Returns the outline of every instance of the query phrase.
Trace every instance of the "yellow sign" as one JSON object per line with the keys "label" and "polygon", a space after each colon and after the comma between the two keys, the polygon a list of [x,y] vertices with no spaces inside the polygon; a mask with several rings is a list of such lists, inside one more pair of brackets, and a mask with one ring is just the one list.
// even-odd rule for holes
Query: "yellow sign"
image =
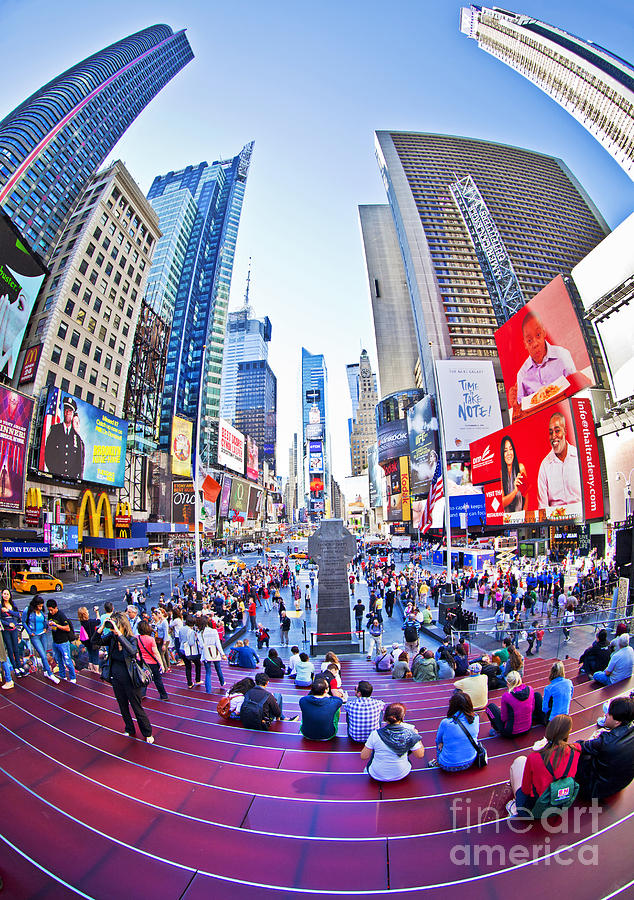
{"label": "yellow sign", "polygon": [[409,465],[409,457],[403,456],[399,458],[400,466],[401,495],[402,511],[402,522],[411,521],[411,499],[410,488]]}
{"label": "yellow sign", "polygon": [[172,474],[187,477],[191,477],[192,473],[192,448],[193,426],[192,421],[177,416],[173,417],[171,444],[171,458]]}

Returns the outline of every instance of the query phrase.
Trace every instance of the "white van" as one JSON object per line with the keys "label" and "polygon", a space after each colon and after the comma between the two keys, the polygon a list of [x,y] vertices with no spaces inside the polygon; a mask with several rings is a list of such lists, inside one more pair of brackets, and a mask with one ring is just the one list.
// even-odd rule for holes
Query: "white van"
{"label": "white van", "polygon": [[227,575],[231,574],[232,568],[225,559],[219,559],[205,561],[202,565],[202,575]]}
{"label": "white van", "polygon": [[242,545],[242,552],[247,553],[255,552],[257,548],[256,547],[255,543],[251,542],[247,542]]}

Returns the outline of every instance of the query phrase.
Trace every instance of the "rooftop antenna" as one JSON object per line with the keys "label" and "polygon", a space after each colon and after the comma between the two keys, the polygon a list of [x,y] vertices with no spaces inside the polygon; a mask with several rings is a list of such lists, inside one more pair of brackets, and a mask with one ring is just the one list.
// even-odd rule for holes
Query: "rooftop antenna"
{"label": "rooftop antenna", "polygon": [[251,256],[249,259],[249,265],[246,283],[246,288],[244,298],[243,309],[248,312],[250,309],[249,294],[251,274]]}

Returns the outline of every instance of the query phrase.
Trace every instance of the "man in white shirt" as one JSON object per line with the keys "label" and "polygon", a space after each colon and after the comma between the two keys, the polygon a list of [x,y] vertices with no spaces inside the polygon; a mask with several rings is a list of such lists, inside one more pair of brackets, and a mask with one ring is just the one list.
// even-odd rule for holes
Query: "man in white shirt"
{"label": "man in white shirt", "polygon": [[542,461],[538,476],[538,508],[543,509],[581,502],[581,488],[578,457],[576,448],[567,442],[565,417],[560,413],[554,413],[549,420],[549,439],[552,449]]}
{"label": "man in white shirt", "polygon": [[522,323],[522,332],[524,345],[529,355],[518,371],[516,386],[509,391],[509,401],[510,405],[521,404],[521,400],[543,387],[556,381],[560,376],[574,373],[576,369],[571,353],[565,348],[549,344],[546,339],[546,332],[540,320],[531,312],[527,312]]}

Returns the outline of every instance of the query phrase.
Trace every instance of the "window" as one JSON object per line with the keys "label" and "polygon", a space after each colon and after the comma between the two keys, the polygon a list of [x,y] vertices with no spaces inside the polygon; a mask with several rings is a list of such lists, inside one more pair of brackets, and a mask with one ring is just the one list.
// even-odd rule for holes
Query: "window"
{"label": "window", "polygon": [[75,359],[74,355],[68,352],[65,361],[64,367],[67,371],[72,372],[74,367]]}
{"label": "window", "polygon": [[89,381],[91,385],[96,385],[97,383],[98,373],[96,369],[91,369],[90,378],[89,376]]}
{"label": "window", "polygon": [[125,322],[122,329],[122,333],[124,337],[127,337],[129,333],[129,325]]}
{"label": "window", "polygon": [[93,231],[93,236],[98,240],[102,237],[102,232],[100,228],[95,228],[94,233]]}
{"label": "window", "polygon": [[122,277],[120,272],[117,272],[114,277],[114,283],[117,285],[119,285],[121,281],[121,277]]}
{"label": "window", "polygon": [[89,404],[93,404],[94,400],[94,396],[93,392],[89,391],[88,390],[86,396],[86,400]]}
{"label": "window", "polygon": [[103,320],[106,322],[110,322],[111,314],[112,316],[112,311],[111,307],[106,307],[103,314]]}
{"label": "window", "polygon": [[85,274],[88,268],[88,263],[86,259],[82,260],[79,266],[79,270],[82,275],[86,275]]}
{"label": "window", "polygon": [[108,288],[107,282],[105,279],[101,279],[100,284],[100,289],[101,293],[105,294]]}
{"label": "window", "polygon": [[130,319],[132,318],[133,312],[133,308],[132,306],[128,306],[126,312],[126,316]]}
{"label": "window", "polygon": [[79,385],[75,385],[74,392],[74,396],[80,399],[81,399],[82,393],[82,387]]}
{"label": "window", "polygon": [[114,319],[114,327],[115,329],[119,329],[121,322],[121,317],[117,314]]}
{"label": "window", "polygon": [[115,246],[111,251],[110,255],[113,260],[116,260],[118,256],[119,251]]}
{"label": "window", "polygon": [[107,392],[109,384],[109,379],[108,377],[104,375],[101,379],[101,389]]}
{"label": "window", "polygon": [[83,324],[86,316],[86,311],[85,309],[80,307],[77,314],[77,323],[81,325]]}
{"label": "window", "polygon": [[55,384],[55,374],[53,371],[49,370],[47,373],[46,381],[46,385],[49,386],[54,386]]}
{"label": "window", "polygon": [[115,335],[112,334],[109,339],[108,344],[111,349],[115,349],[116,343],[116,339]]}
{"label": "window", "polygon": [[126,347],[124,342],[120,342],[118,350],[119,355],[120,355],[124,356]]}
{"label": "window", "polygon": [[113,359],[112,355],[108,354],[106,354],[104,365],[106,370],[111,370],[113,361]]}
{"label": "window", "polygon": [[92,257],[94,252],[96,248],[95,244],[91,242],[86,249],[86,254],[91,257]]}
{"label": "window", "polygon": [[102,303],[101,299],[97,298],[96,298],[94,303],[93,306],[94,311],[98,313],[102,307]]}
{"label": "window", "polygon": [[70,339],[70,343],[72,347],[77,348],[80,338],[80,334],[78,331],[74,330],[73,331]]}
{"label": "window", "polygon": [[94,361],[98,363],[101,361],[102,355],[102,350],[99,346],[95,348],[94,357]]}
{"label": "window", "polygon": [[118,395],[119,389],[119,383],[114,381],[113,380],[112,387],[112,393],[116,396]]}
{"label": "window", "polygon": [[122,365],[120,361],[115,362],[115,375],[120,377],[122,369]]}
{"label": "window", "polygon": [[74,301],[73,301],[69,299],[66,303],[64,311],[66,315],[72,316],[74,309],[75,305]]}
{"label": "window", "polygon": [[89,289],[85,289],[82,299],[84,303],[89,304],[92,296],[92,291]]}
{"label": "window", "polygon": [[116,415],[116,408],[114,404],[109,404],[109,405],[108,409],[110,414],[115,415]]}
{"label": "window", "polygon": [[114,236],[116,230],[116,226],[112,221],[108,227],[108,232],[110,236]]}
{"label": "window", "polygon": [[103,254],[100,252],[96,258],[96,265],[100,267],[103,263],[105,258]]}
{"label": "window", "polygon": [[66,378],[62,378],[60,384],[62,391],[68,392],[70,387],[70,383],[68,379]]}
{"label": "window", "polygon": [[109,261],[105,268],[105,273],[109,278],[113,270],[113,265]]}
{"label": "window", "polygon": [[96,285],[98,277],[98,274],[96,270],[92,270],[90,276],[89,275],[89,280],[91,284]]}
{"label": "window", "polygon": [[51,362],[57,364],[60,360],[62,352],[62,348],[57,345],[55,345],[52,352],[51,357]]}
{"label": "window", "polygon": [[58,337],[63,340],[66,336],[68,329],[68,325],[66,322],[62,321],[59,326],[58,331]]}
{"label": "window", "polygon": [[97,323],[95,318],[91,316],[88,323],[87,328],[91,334],[94,334]]}
{"label": "window", "polygon": [[103,239],[102,245],[105,250],[108,250],[110,246],[111,242],[110,241],[107,237]]}
{"label": "window", "polygon": [[80,295],[79,294],[81,288],[81,285],[80,280],[76,279],[73,284],[70,291],[76,295]]}
{"label": "window", "polygon": [[80,361],[78,365],[77,374],[78,378],[85,378],[86,372],[87,367],[85,362],[84,361]]}
{"label": "window", "polygon": [[105,342],[107,334],[107,331],[105,326],[100,326],[99,333],[99,340]]}
{"label": "window", "polygon": [[98,405],[99,409],[105,409],[105,401],[103,398],[99,398],[98,403]]}
{"label": "window", "polygon": [[82,352],[84,355],[88,356],[90,353],[91,348],[92,344],[90,340],[86,338],[84,341]]}

